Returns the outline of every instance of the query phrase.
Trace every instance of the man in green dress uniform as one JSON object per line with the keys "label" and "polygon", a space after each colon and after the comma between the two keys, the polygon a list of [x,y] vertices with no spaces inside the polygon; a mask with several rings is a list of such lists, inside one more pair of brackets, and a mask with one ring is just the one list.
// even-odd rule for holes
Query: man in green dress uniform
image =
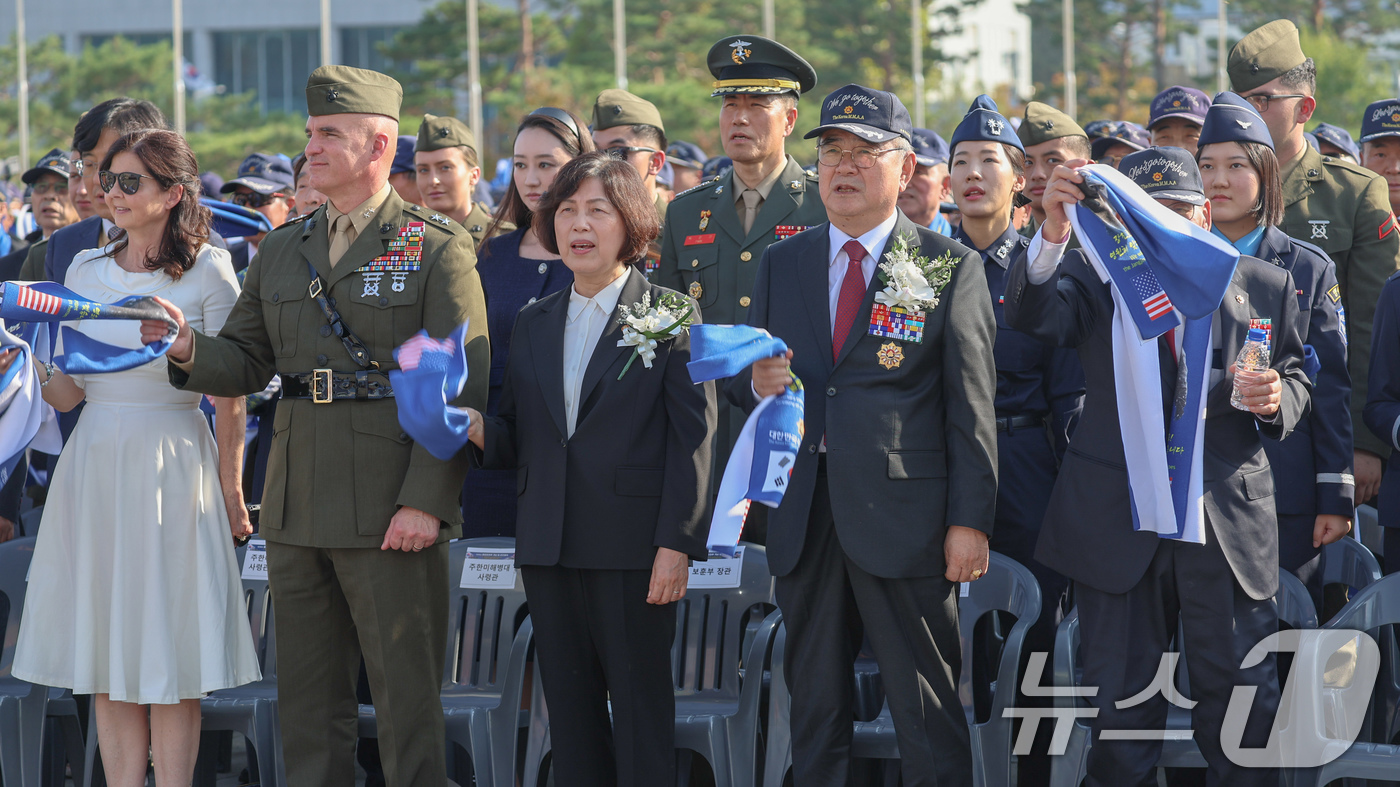
{"label": "man in green dress uniform", "polygon": [[[1073,159],[1090,159],[1090,142],[1083,128],[1071,116],[1044,102],[1031,101],[1026,105],[1022,122],[1016,132],[1025,149],[1024,169],[1027,180],[1024,194],[1032,216],[1020,232],[1024,237],[1034,237],[1036,231],[1045,219],[1045,211],[1042,205],[1043,194],[1051,172],[1058,166]],[[1077,239],[1072,241],[1077,248]]]}
{"label": "man in green dress uniform", "polygon": [[[661,264],[654,278],[660,285],[690,294],[698,302],[707,324],[743,324],[746,320],[756,274],[764,251],[774,242],[827,221],[814,174],[809,175],[785,149],[785,141],[796,125],[798,96],[816,86],[817,74],[805,60],[780,43],[758,36],[729,36],[718,41],[708,52],[708,65],[715,80],[712,96],[721,98],[720,133],[725,155],[733,160],[732,171],[676,196],[670,204],[661,243]],[[714,455],[716,474],[721,474],[746,419],[743,412],[721,402]],[[744,539],[763,541],[759,518],[752,517]]]}
{"label": "man in green dress uniform", "polygon": [[[1348,346],[1348,366],[1352,384],[1351,403],[1354,431],[1355,502],[1362,505],[1378,492],[1382,472],[1381,459],[1389,455],[1389,447],[1366,428],[1361,415],[1367,399],[1372,323],[1380,291],[1386,279],[1396,271],[1400,248],[1400,232],[1395,227],[1385,179],[1351,162],[1321,155],[1306,142],[1303,129],[1315,110],[1316,65],[1302,52],[1297,28],[1289,20],[1275,20],[1249,33],[1233,47],[1226,66],[1234,91],[1255,105],[1269,130],[1279,161],[1285,210],[1280,228],[1286,235],[1321,247],[1336,264],[1341,315]],[[1351,478],[1340,478],[1334,483],[1351,483]]]}
{"label": "man in green dress uniform", "polygon": [[664,223],[668,205],[657,192],[657,179],[666,161],[667,140],[661,116],[654,104],[625,90],[614,88],[602,91],[597,98],[593,108],[591,129],[594,142],[598,149],[630,164],[638,171],[648,192],[653,194],[659,219]]}
{"label": "man in green dress uniform", "polygon": [[[469,127],[456,118],[425,114],[415,143],[414,160],[418,190],[427,208],[453,219],[465,229],[478,247],[485,238],[492,216],[471,197],[482,174],[473,133]],[[497,235],[514,230],[514,224],[503,222],[492,233]]]}
{"label": "man in green dress uniform", "polygon": [[[308,78],[307,162],[313,187],[327,195],[329,204],[268,234],[251,265],[241,296],[217,338],[191,331],[176,308],[167,304],[181,329],[169,352],[171,381],[177,388],[228,397],[261,391],[274,374],[281,374],[284,398],[277,410],[261,518],[275,608],[281,729],[289,785],[352,785],[357,724],[356,679],[362,653],[377,711],[379,745],[388,786],[446,785],[443,718],[439,695],[446,639],[448,540],[460,534],[459,492],[467,469],[466,459],[437,460],[401,430],[387,375],[393,350],[420,330],[440,338],[470,319],[466,348],[471,377],[458,405],[485,406],[489,358],[486,314],[471,238],[456,222],[434,211],[405,203],[388,185],[402,94],[399,83],[381,73],[340,66],[323,66]],[[142,325],[148,342],[164,333],[158,323]]]}

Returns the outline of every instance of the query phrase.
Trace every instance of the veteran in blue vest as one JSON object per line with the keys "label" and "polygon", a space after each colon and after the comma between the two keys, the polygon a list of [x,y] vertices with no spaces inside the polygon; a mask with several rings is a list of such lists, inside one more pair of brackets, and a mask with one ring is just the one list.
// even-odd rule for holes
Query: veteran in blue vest
{"label": "veteran in blue vest", "polygon": [[[1246,685],[1256,691],[1248,722],[1235,739],[1242,747],[1263,747],[1279,701],[1278,674],[1272,654],[1244,669],[1245,654],[1277,629],[1278,543],[1273,474],[1260,436],[1284,439],[1308,413],[1310,384],[1302,369],[1301,319],[1294,281],[1285,269],[1237,253],[1208,233],[1212,213],[1195,162],[1183,148],[1153,148],[1125,156],[1116,172],[1093,168],[1101,183],[1121,183],[1115,197],[1084,198],[1083,159],[1055,169],[1045,191],[1047,220],[1010,272],[1005,309],[1012,327],[1079,352],[1087,380],[1085,405],[1052,495],[1035,558],[1072,578],[1081,627],[1082,685],[1097,687],[1087,782],[1095,787],[1149,784],[1161,750],[1168,702],[1161,692],[1138,698],[1162,670],[1164,652],[1183,651],[1190,674],[1194,736],[1208,765],[1207,784],[1278,786],[1278,769],[1240,766],[1226,756],[1221,732],[1233,689]],[[1265,320],[1272,322],[1270,367],[1241,388],[1241,410],[1231,405],[1235,359],[1251,326]],[[1142,330],[1187,308],[1198,314],[1144,343]],[[1071,231],[1068,210],[1078,203],[1080,225],[1099,233],[1078,233],[1084,248],[1064,253]],[[1131,244],[1124,242],[1117,219],[1130,209],[1142,220]],[[1200,279],[1214,279],[1216,290],[1195,289]],[[1174,644],[1179,624],[1186,641]],[[1174,285],[1170,297],[1158,278]]]}
{"label": "veteran in blue vest", "polygon": [[[469,321],[465,342],[470,378],[455,404],[485,407],[489,359],[486,312],[470,234],[452,219],[403,201],[389,185],[402,92],[398,82],[375,71],[324,65],[307,80],[309,184],[328,197],[328,204],[269,233],[259,246],[240,297],[217,338],[182,328],[169,353],[171,381],[176,387],[224,397],[260,392],[275,373],[281,375],[283,395],[276,412],[260,522],[276,606],[279,713],[287,782],[294,785],[352,785],[358,712],[356,681],[362,653],[376,707],[380,752],[388,784],[446,786],[444,727],[439,693],[447,632],[448,541],[461,534],[460,490],[467,468],[466,456],[441,461],[402,431],[389,377],[394,350],[421,330],[442,338]],[[148,340],[163,333],[158,323],[142,326]]]}

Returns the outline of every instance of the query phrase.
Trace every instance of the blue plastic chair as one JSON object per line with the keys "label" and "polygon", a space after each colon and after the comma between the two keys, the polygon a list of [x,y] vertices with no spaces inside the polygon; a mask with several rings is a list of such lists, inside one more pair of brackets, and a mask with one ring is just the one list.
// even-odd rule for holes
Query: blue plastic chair
{"label": "blue plastic chair", "polygon": [[11,674],[24,604],[28,571],[34,549],[35,537],[16,538],[0,545],[0,593],[8,603],[8,613],[0,657],[0,776],[7,785],[38,785],[40,780],[45,712],[49,689],[13,678]]}
{"label": "blue plastic chair", "polygon": [[[524,676],[528,652],[532,644],[532,625],[526,614],[526,597],[519,572],[513,589],[460,588],[461,578],[469,549],[514,549],[514,538],[479,538],[455,541],[450,545],[448,637],[441,694],[447,741],[460,745],[470,756],[475,784],[485,787],[513,787]],[[377,737],[377,723],[373,705],[360,705],[360,737]]]}
{"label": "blue plastic chair", "polygon": [[[671,651],[676,705],[676,748],[695,751],[707,760],[714,774],[716,787],[753,787],[756,783],[758,758],[759,712],[764,671],[781,615],[771,610],[773,583],[763,546],[744,544],[739,588],[692,588],[678,605],[676,637]],[[547,770],[543,764],[551,749],[548,731],[548,712],[539,677],[536,671],[523,786],[544,787]]]}
{"label": "blue plastic chair", "polygon": [[[1040,614],[1042,600],[1039,585],[1030,571],[1009,557],[992,552],[988,574],[968,585],[968,596],[959,598],[959,618],[962,647],[962,668],[958,689],[967,715],[973,753],[974,783],[980,787],[1008,787],[1011,783],[1012,718],[1003,718],[1002,711],[1014,705],[1024,635]],[[778,636],[773,649],[769,709],[769,738],[765,761],[763,785],[781,785],[792,763],[789,691],[782,662],[787,640],[783,630]],[[991,696],[991,709],[986,720],[978,720],[973,704],[972,668],[975,624],[992,611],[1004,611],[1017,619],[1007,634]],[[899,755],[892,718],[887,700],[875,720],[854,722],[851,756],[880,759],[898,759]]]}
{"label": "blue plastic chair", "polygon": [[[1092,746],[1091,728],[1085,721],[1075,720],[1072,726],[1067,746],[1063,755],[1052,758],[1050,787],[1078,787],[1087,773],[1087,759]],[[1288,571],[1280,570],[1280,588],[1275,598],[1280,620],[1295,629],[1317,628],[1317,615],[1306,587]],[[1055,648],[1055,686],[1063,688],[1080,686],[1081,671],[1078,658],[1080,639],[1078,613],[1074,608],[1057,629]],[[1204,768],[1207,764],[1195,740],[1191,738],[1165,739],[1157,766],[1162,767],[1185,768]],[[1168,710],[1166,731],[1183,733],[1192,729],[1191,712],[1171,704]],[[1055,699],[1057,707],[1090,707],[1089,703],[1083,698],[1061,696]],[[1179,691],[1189,697],[1184,658],[1179,661]]]}

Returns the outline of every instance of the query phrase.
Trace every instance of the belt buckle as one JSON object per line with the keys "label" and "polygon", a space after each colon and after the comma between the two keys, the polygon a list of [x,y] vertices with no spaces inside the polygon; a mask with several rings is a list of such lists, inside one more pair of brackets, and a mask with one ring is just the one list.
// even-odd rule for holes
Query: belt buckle
{"label": "belt buckle", "polygon": [[313,403],[318,404],[332,403],[333,399],[332,380],[332,370],[326,368],[312,369],[312,377],[311,396]]}

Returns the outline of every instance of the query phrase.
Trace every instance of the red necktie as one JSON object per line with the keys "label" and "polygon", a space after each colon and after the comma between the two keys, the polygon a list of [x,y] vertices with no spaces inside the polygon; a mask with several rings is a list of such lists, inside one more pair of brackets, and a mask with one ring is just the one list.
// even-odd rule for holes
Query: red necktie
{"label": "red necktie", "polygon": [[833,362],[837,359],[863,302],[867,287],[862,271],[861,264],[866,254],[864,247],[857,240],[850,240],[844,244],[842,248],[848,256],[848,267],[841,285],[835,319],[833,335]]}

